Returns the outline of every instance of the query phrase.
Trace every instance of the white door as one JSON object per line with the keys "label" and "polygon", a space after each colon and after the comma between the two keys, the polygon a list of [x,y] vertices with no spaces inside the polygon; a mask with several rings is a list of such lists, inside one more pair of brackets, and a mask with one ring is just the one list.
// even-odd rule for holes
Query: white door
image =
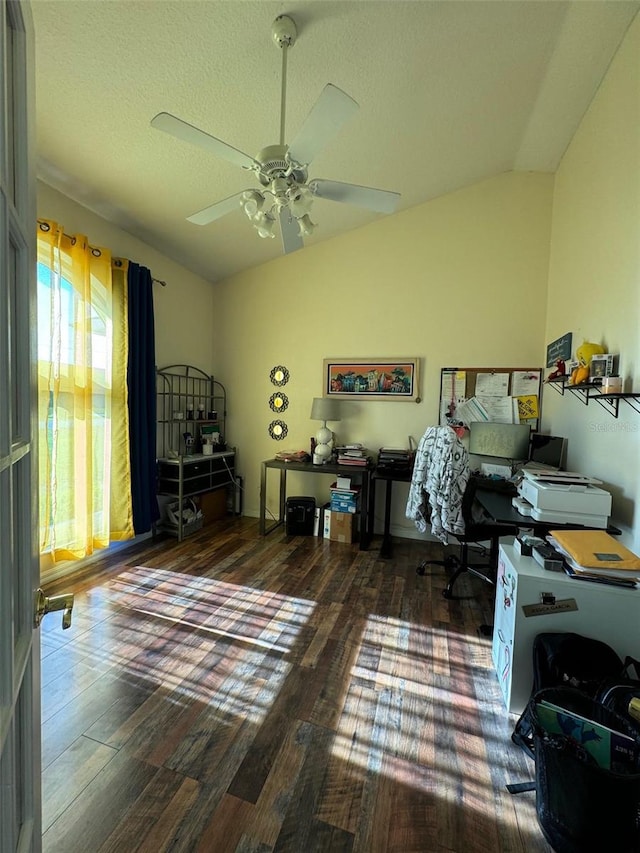
{"label": "white door", "polygon": [[19,0],[0,0],[0,539],[0,850],[4,853],[41,851],[40,750],[40,685],[38,632],[34,628],[34,602],[38,585],[37,462],[35,376],[35,238],[36,230],[35,183],[32,174],[31,146],[34,142],[33,113],[33,38],[30,7]]}

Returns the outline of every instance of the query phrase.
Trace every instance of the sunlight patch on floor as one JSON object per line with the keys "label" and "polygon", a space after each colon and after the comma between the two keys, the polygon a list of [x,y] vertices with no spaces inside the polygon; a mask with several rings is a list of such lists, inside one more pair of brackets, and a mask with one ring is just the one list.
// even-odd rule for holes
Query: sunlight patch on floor
{"label": "sunlight patch on floor", "polygon": [[[76,639],[76,647],[87,661],[117,677],[131,677],[175,694],[171,701],[197,701],[205,703],[220,719],[239,714],[254,723],[263,719],[291,669],[287,660],[315,609],[314,602],[273,592],[165,570],[137,567],[124,572],[109,582],[105,587],[110,600],[118,606],[115,611]],[[127,611],[135,613],[133,620]]]}
{"label": "sunlight patch on floor", "polygon": [[[496,795],[487,754],[489,746],[497,747],[483,732],[477,706],[487,697],[476,696],[475,685],[468,675],[462,680],[457,679],[456,670],[462,669],[456,661],[454,649],[446,662],[433,658],[452,641],[449,633],[430,626],[425,627],[394,618],[372,615],[367,620],[345,694],[345,700],[333,743],[327,788],[331,787],[343,772],[342,765],[348,763],[352,780],[355,767],[359,769],[359,778],[364,783],[371,772],[384,775],[405,786],[455,802],[479,813],[494,813]],[[434,669],[445,669],[453,672],[448,676],[434,676]],[[509,764],[507,751],[511,745],[505,742],[505,769]],[[464,643],[474,643],[474,638],[464,636]]]}

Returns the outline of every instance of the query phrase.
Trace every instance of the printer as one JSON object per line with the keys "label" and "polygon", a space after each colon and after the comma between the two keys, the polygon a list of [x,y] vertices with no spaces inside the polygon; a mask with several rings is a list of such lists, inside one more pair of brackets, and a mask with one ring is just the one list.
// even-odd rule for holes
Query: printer
{"label": "printer", "polygon": [[544,523],[577,524],[594,528],[607,528],[611,509],[611,494],[598,486],[602,481],[574,472],[524,468],[517,489],[517,496],[513,498],[513,505],[522,514]]}

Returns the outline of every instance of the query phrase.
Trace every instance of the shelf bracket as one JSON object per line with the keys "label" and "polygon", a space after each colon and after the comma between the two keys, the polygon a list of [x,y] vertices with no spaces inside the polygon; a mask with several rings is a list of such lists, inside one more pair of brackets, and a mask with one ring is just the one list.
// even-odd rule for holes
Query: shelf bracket
{"label": "shelf bracket", "polygon": [[567,386],[568,390],[575,396],[582,401],[585,406],[588,406],[589,398],[589,394],[588,389],[583,389],[578,386]]}
{"label": "shelf bracket", "polygon": [[633,396],[624,396],[623,398],[628,405],[635,411],[640,414],[640,395],[635,395]]}
{"label": "shelf bracket", "polygon": [[553,388],[558,393],[562,396],[564,396],[565,390],[565,384],[568,377],[564,376],[556,379],[547,380],[546,384]]}
{"label": "shelf bracket", "polygon": [[618,418],[620,397],[616,397],[597,394],[588,398],[594,400],[613,416],[614,418]]}

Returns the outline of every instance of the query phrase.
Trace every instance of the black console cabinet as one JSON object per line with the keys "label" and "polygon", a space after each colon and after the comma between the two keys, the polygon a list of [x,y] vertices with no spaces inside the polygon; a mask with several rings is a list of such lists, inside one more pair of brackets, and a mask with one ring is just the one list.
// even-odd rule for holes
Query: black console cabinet
{"label": "black console cabinet", "polygon": [[[186,499],[211,491],[222,488],[228,489],[235,488],[236,483],[235,466],[235,450],[228,450],[210,455],[196,454],[175,459],[165,458],[158,460],[158,494],[176,497],[179,506],[184,506]],[[184,524],[180,512],[177,526],[167,522],[160,523],[157,528],[173,533],[180,541],[186,536],[200,528],[200,524]]]}

